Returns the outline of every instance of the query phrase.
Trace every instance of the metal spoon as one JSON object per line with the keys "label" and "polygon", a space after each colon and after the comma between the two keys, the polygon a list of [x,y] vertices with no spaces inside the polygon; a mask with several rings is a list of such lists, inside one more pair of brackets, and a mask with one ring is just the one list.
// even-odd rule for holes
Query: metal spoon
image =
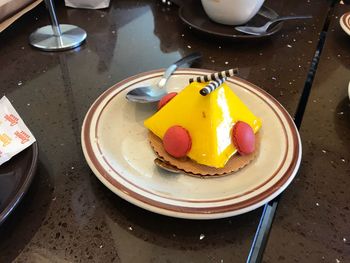
{"label": "metal spoon", "polygon": [[158,158],[154,159],[154,161],[155,165],[164,170],[168,171],[169,172],[175,173],[179,173],[183,172],[174,166],[166,162],[159,158]]}
{"label": "metal spoon", "polygon": [[239,26],[235,27],[236,30],[244,33],[253,35],[262,36],[268,33],[267,31],[270,26],[278,22],[287,20],[298,19],[308,19],[313,17],[309,15],[305,15],[307,16],[284,16],[273,19],[269,21],[264,25],[260,27],[246,26]]}
{"label": "metal spoon", "polygon": [[166,91],[165,86],[172,73],[181,65],[183,64],[192,62],[197,59],[201,58],[201,53],[195,52],[189,55],[182,58],[171,65],[167,68],[157,85],[151,85],[143,87],[139,87],[132,90],[127,93],[126,97],[129,101],[141,103],[146,103],[159,101],[163,96],[167,94],[167,89]]}

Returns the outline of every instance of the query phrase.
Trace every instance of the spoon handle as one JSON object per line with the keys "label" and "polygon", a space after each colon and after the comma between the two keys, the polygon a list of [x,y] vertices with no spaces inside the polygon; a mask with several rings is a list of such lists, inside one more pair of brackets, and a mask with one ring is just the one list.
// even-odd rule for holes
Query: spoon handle
{"label": "spoon handle", "polygon": [[194,52],[182,58],[175,62],[174,63],[177,67],[183,64],[192,62],[193,61],[202,57],[201,53],[197,52]]}
{"label": "spoon handle", "polygon": [[271,21],[271,24],[274,23],[281,21],[289,20],[298,19],[308,19],[313,17],[310,15],[305,15],[303,16],[284,16],[276,18]]}
{"label": "spoon handle", "polygon": [[198,52],[194,52],[186,56],[175,62],[167,68],[158,84],[159,89],[160,88],[163,88],[169,78],[176,69],[183,64],[192,62],[197,59],[201,58],[202,54]]}

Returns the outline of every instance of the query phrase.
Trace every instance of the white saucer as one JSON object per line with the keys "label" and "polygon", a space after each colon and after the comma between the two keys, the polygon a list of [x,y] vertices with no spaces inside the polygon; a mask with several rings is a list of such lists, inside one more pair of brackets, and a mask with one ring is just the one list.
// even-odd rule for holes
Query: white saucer
{"label": "white saucer", "polygon": [[[277,196],[287,187],[295,176],[299,167],[301,158],[301,143],[299,135],[292,119],[285,109],[268,93],[254,85],[240,78],[228,78],[227,83],[232,89],[253,112],[262,119],[263,126],[261,130],[261,149],[255,160],[246,167],[235,173],[221,177],[201,179],[183,174],[172,174],[159,169],[153,163],[155,155],[147,139],[147,131],[142,122],[156,111],[155,106],[131,103],[125,99],[126,93],[133,88],[150,84],[157,82],[163,73],[163,69],[140,74],[129,78],[118,83],[103,93],[93,104],[86,115],[82,129],[82,145],[84,154],[88,164],[99,180],[120,197],[142,208],[161,214],[174,217],[194,219],[210,219],[228,217],[248,212],[263,205]],[[188,84],[189,78],[208,74],[213,72],[201,69],[178,69],[169,81],[167,88],[171,91],[179,91]]]}

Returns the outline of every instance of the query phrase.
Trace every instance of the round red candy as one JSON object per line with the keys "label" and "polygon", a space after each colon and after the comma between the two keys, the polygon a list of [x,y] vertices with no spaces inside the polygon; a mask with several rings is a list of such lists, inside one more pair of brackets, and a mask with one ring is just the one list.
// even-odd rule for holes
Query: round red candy
{"label": "round red candy", "polygon": [[169,128],[166,132],[163,138],[163,146],[167,153],[176,158],[178,158],[185,157],[190,150],[191,148],[191,138],[189,132],[184,128],[180,126],[176,125]]}
{"label": "round red candy", "polygon": [[253,130],[250,126],[250,125],[242,121],[238,121],[234,126],[232,130],[232,141],[235,146],[240,154],[243,155],[249,154],[255,151],[255,135]]}
{"label": "round red candy", "polygon": [[172,99],[177,95],[177,92],[173,92],[169,93],[161,98],[161,99],[158,104],[158,110],[160,109]]}

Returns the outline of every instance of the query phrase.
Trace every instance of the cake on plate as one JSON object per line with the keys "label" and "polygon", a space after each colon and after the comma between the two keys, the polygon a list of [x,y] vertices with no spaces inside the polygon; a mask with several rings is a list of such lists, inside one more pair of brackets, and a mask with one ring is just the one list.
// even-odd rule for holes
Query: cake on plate
{"label": "cake on plate", "polygon": [[260,139],[258,132],[263,124],[224,81],[217,88],[210,90],[207,94],[203,94],[203,90],[207,88],[210,83],[192,82],[179,93],[169,93],[159,102],[158,111],[144,122],[145,127],[149,129],[149,141],[155,152],[162,160],[191,175],[204,176],[219,176],[231,173],[245,166],[254,159],[258,152]]}

